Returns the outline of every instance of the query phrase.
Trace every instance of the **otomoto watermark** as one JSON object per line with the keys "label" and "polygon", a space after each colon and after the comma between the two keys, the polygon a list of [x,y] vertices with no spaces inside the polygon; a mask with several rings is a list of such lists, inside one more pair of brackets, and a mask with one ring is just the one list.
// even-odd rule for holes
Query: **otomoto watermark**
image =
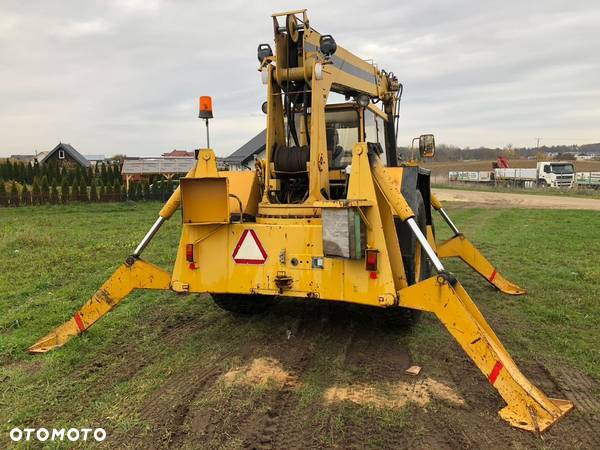
{"label": "otomoto watermark", "polygon": [[62,428],[58,429],[54,428],[49,429],[41,427],[39,428],[22,428],[15,427],[9,431],[10,438],[13,442],[30,441],[37,441],[41,442],[54,441],[68,441],[72,442],[83,441],[92,441],[101,442],[105,440],[107,436],[106,431],[102,428]]}

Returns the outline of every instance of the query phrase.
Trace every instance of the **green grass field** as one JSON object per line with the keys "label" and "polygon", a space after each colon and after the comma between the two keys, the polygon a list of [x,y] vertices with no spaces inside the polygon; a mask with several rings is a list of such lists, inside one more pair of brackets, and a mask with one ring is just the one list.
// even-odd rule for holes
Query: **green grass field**
{"label": "green grass field", "polygon": [[[0,448],[14,448],[7,435],[11,427],[104,427],[110,436],[104,447],[238,448],[243,444],[245,430],[261,429],[243,410],[262,411],[268,420],[276,409],[300,420],[297,428],[279,423],[278,433],[301,436],[305,446],[346,448],[367,430],[375,429],[366,446],[382,448],[401,436],[419,448],[462,447],[477,444],[480,424],[490,424],[489,445],[511,444],[517,447],[566,448],[563,431],[573,437],[569,445],[580,439],[578,426],[566,424],[543,442],[528,434],[511,429],[495,416],[494,406],[502,404],[434,317],[426,317],[413,331],[361,328],[361,317],[349,313],[350,333],[346,322],[320,310],[325,326],[310,321],[316,307],[289,301],[263,316],[242,320],[230,316],[199,295],[182,296],[167,292],[136,292],[88,332],[47,355],[28,356],[26,347],[71,316],[130,253],[154,220],[161,205],[156,202],[0,209]],[[459,262],[448,262],[525,373],[535,373],[540,366],[552,374],[573,372],[592,380],[600,380],[600,216],[597,212],[467,208],[451,205],[447,208],[454,220],[507,277],[529,290],[526,296],[513,298],[500,295]],[[324,390],[333,383],[380,382],[378,370],[344,364],[347,341],[358,340],[375,340],[378,348],[401,347],[431,375],[447,378],[461,390],[463,373],[455,373],[449,362],[457,362],[484,394],[464,388],[467,404],[476,405],[482,395],[493,405],[474,412],[434,403],[427,414],[413,405],[397,410],[354,406],[348,402],[336,407],[320,406]],[[290,359],[290,367],[301,373],[302,386],[284,394],[262,386],[237,388],[217,383],[217,375],[262,352]],[[180,227],[177,215],[164,226],[143,257],[167,269],[173,261]],[[292,361],[284,336],[289,330],[310,353]],[[576,419],[595,424],[599,412],[575,412]],[[599,385],[592,382],[591,403],[600,401]],[[200,426],[194,415],[215,419]],[[449,235],[438,220],[438,234],[443,238]],[[176,406],[185,408],[185,414],[174,413]],[[184,373],[192,377],[177,385]]]}

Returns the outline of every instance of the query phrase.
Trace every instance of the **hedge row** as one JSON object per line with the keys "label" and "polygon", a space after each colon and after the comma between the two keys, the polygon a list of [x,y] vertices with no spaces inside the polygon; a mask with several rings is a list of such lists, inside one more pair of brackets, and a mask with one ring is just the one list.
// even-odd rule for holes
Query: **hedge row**
{"label": "hedge row", "polygon": [[158,200],[165,201],[173,191],[173,183],[169,181],[159,181],[152,184],[141,182],[134,182],[130,183],[128,192],[118,181],[111,185],[104,185],[101,179],[92,178],[90,185],[86,184],[83,177],[74,180],[70,186],[64,177],[59,186],[56,182],[48,183],[47,177],[43,176],[40,181],[36,176],[31,186],[14,181],[7,183],[0,179],[0,207],[52,204],[64,204],[72,202],[111,202],[131,200],[135,201]]}

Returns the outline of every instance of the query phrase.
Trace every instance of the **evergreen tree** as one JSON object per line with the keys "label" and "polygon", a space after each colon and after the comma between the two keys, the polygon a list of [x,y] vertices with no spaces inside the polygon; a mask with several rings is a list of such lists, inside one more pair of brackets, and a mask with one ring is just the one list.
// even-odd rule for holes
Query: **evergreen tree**
{"label": "evergreen tree", "polygon": [[97,187],[95,179],[93,179],[91,180],[90,191],[90,201],[93,202],[97,202],[98,200],[98,196]]}
{"label": "evergreen tree", "polygon": [[59,194],[57,186],[55,179],[54,178],[51,184],[50,197],[50,203],[53,204],[58,204],[59,202]]}
{"label": "evergreen tree", "polygon": [[32,170],[32,174],[34,178],[40,175],[40,167],[39,163],[37,159],[35,159],[34,162]]}
{"label": "evergreen tree", "polygon": [[39,180],[37,176],[35,176],[33,180],[32,189],[32,205],[36,205],[40,204],[40,198],[41,194]]}
{"label": "evergreen tree", "polygon": [[18,207],[20,203],[20,199],[18,187],[16,182],[14,181],[13,181],[11,186],[10,199],[10,205],[16,207]]}
{"label": "evergreen tree", "polygon": [[68,176],[65,174],[62,179],[61,186],[61,203],[65,204],[68,202],[69,198],[69,191]]}
{"label": "evergreen tree", "polygon": [[50,190],[47,176],[45,174],[41,179],[41,194],[40,199],[42,204],[44,204],[48,202],[49,198]]}
{"label": "evergreen tree", "polygon": [[93,180],[94,176],[94,172],[92,167],[91,165],[87,167],[86,174],[86,184],[91,185],[91,181]]}
{"label": "evergreen tree", "polygon": [[127,199],[132,201],[135,200],[135,182],[133,181],[131,181],[128,188],[127,193]]}
{"label": "evergreen tree", "polygon": [[80,177],[79,186],[79,192],[81,201],[89,201],[87,186],[83,177],[83,176]]}
{"label": "evergreen tree", "polygon": [[112,193],[112,200],[115,201],[120,201],[121,199],[121,186],[120,184],[116,179],[113,184]]}
{"label": "evergreen tree", "polygon": [[168,189],[167,185],[166,180],[161,179],[159,182],[160,184],[160,200],[164,202],[168,196],[167,189]]}
{"label": "evergreen tree", "polygon": [[0,180],[0,206],[8,206],[8,199],[6,193],[5,185],[4,181],[1,177]]}
{"label": "evergreen tree", "polygon": [[157,186],[155,182],[152,182],[149,186],[149,198],[152,200],[156,200],[157,198],[157,190],[156,188]]}
{"label": "evergreen tree", "polygon": [[143,188],[143,198],[145,201],[149,201],[150,199],[150,190],[149,185],[147,182],[143,182],[142,186]]}
{"label": "evergreen tree", "polygon": [[111,168],[112,174],[112,176],[113,184],[116,180],[120,185],[121,180],[120,171],[120,167],[117,161],[116,163],[113,163]]}
{"label": "evergreen tree", "polygon": [[28,163],[25,168],[25,183],[27,184],[31,184],[33,181],[33,169],[32,165]]}
{"label": "evergreen tree", "polygon": [[106,193],[103,181],[100,179],[98,179],[97,182],[97,186],[99,201],[105,201],[106,199]]}
{"label": "evergreen tree", "polygon": [[104,163],[101,163],[98,172],[98,176],[105,184],[107,180],[107,172]]}
{"label": "evergreen tree", "polygon": [[5,163],[4,172],[4,176],[7,181],[9,181],[13,179],[13,167],[11,162],[7,160]]}
{"label": "evergreen tree", "polygon": [[26,184],[24,184],[22,189],[21,196],[21,201],[23,205],[31,205],[31,193],[28,188]]}
{"label": "evergreen tree", "polygon": [[79,181],[75,178],[73,178],[71,189],[71,201],[80,201]]}

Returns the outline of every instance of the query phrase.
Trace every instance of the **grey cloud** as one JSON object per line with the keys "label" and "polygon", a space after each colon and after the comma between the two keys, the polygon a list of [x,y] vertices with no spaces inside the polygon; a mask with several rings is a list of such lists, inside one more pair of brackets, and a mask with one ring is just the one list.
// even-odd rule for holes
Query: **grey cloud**
{"label": "grey cloud", "polygon": [[[204,132],[196,111],[197,95],[212,94],[215,110],[211,139],[218,154],[227,154],[265,126],[260,107],[265,95],[257,70],[256,44],[272,40],[270,13],[299,6],[288,2],[218,2],[122,0],[118,1],[4,2],[0,6],[0,131],[3,137],[0,155],[52,148],[58,140],[69,141],[84,153],[150,155],[176,148],[192,148],[204,145]],[[478,1],[351,2],[305,2],[313,25],[320,31],[333,34],[339,44],[399,75],[406,88],[402,106],[401,143],[426,130],[436,133],[440,142],[462,145],[531,145],[536,136],[544,136],[544,143],[569,137],[600,142],[600,77],[600,46],[596,28],[600,18],[600,6],[597,1]]]}

